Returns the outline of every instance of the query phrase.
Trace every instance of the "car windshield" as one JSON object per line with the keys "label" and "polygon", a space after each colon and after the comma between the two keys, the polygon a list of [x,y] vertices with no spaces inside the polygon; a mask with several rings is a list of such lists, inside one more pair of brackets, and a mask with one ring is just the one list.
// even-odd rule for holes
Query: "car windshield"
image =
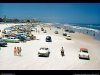
{"label": "car windshield", "polygon": [[45,50],[48,50],[48,48],[45,48]]}
{"label": "car windshield", "polygon": [[3,42],[3,39],[0,39],[0,42]]}
{"label": "car windshield", "polygon": [[87,53],[89,52],[86,50],[81,51]]}
{"label": "car windshield", "polygon": [[15,37],[8,37],[8,39],[15,39]]}
{"label": "car windshield", "polygon": [[48,50],[48,48],[40,48],[40,50]]}
{"label": "car windshield", "polygon": [[50,36],[47,36],[47,38],[50,38]]}

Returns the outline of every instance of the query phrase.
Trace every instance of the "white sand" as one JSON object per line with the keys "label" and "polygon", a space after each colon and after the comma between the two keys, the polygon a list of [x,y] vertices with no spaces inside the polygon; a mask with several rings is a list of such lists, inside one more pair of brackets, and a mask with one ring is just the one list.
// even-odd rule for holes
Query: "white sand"
{"label": "white sand", "polygon": [[[47,31],[47,33],[39,32],[41,33],[33,32],[33,34],[40,40],[35,40],[29,41],[25,43],[8,43],[8,47],[2,47],[0,53],[0,70],[100,70],[100,40],[99,42],[90,37],[89,36],[77,33],[71,33],[70,35],[72,36],[72,40],[66,40],[64,36],[62,36],[62,32],[63,32],[61,29],[51,28],[52,30],[48,29],[50,28],[45,27],[45,28]],[[81,47],[84,47],[89,49],[90,60],[83,60],[78,58],[78,54],[79,50]],[[50,48],[50,52],[51,52],[49,57],[38,57],[38,51],[40,47],[45,47],[45,46]],[[22,56],[14,56],[13,52],[13,48],[16,46],[21,46],[22,48]],[[47,35],[50,35],[52,38],[52,42],[45,42],[45,39]],[[60,50],[63,45],[65,52],[65,56],[63,57],[61,56],[60,51]],[[57,30],[61,33],[57,34],[54,34],[54,31]],[[2,29],[7,26],[5,24],[5,26],[1,25],[0,29]],[[37,28],[40,30],[40,29],[39,25]],[[83,37],[84,35],[84,39]]]}

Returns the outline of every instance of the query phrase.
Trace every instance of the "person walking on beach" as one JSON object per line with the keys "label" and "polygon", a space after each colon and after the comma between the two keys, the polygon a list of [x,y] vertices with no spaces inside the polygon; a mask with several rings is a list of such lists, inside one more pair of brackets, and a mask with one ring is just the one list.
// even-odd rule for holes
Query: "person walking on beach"
{"label": "person walking on beach", "polygon": [[14,56],[18,55],[15,53],[17,53],[17,49],[18,48],[14,47]]}
{"label": "person walking on beach", "polygon": [[20,52],[20,48],[18,46],[17,49],[17,53],[19,57]]}
{"label": "person walking on beach", "polygon": [[22,51],[21,47],[19,47],[19,56],[21,56],[21,51]]}
{"label": "person walking on beach", "polygon": [[62,58],[64,55],[64,50],[62,46],[61,52]]}

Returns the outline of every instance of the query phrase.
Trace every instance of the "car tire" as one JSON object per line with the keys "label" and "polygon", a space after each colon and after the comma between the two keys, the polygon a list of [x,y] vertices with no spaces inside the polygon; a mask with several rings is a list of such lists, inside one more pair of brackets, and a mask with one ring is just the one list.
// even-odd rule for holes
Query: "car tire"
{"label": "car tire", "polygon": [[49,54],[46,56],[49,57]]}
{"label": "car tire", "polygon": [[49,51],[47,56],[48,58],[49,56]]}
{"label": "car tire", "polygon": [[89,56],[88,55],[88,60],[90,60]]}
{"label": "car tire", "polygon": [[81,59],[80,55],[79,54],[79,59]]}

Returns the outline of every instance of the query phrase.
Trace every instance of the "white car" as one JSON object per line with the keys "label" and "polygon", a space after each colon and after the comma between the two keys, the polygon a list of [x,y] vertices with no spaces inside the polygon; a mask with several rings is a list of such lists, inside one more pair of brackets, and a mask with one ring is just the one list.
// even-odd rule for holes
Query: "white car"
{"label": "white car", "polygon": [[49,49],[50,48],[45,47],[41,47],[38,52],[38,56],[45,56],[49,57],[50,52]]}
{"label": "white car", "polygon": [[91,59],[89,58],[88,49],[84,48],[80,48],[79,57],[80,58],[82,58]]}
{"label": "white car", "polygon": [[71,40],[71,36],[69,35],[67,35],[66,39],[69,40]]}
{"label": "white car", "polygon": [[56,34],[58,34],[58,31],[53,32]]}
{"label": "white car", "polygon": [[47,33],[46,29],[45,31],[44,29],[44,33]]}

